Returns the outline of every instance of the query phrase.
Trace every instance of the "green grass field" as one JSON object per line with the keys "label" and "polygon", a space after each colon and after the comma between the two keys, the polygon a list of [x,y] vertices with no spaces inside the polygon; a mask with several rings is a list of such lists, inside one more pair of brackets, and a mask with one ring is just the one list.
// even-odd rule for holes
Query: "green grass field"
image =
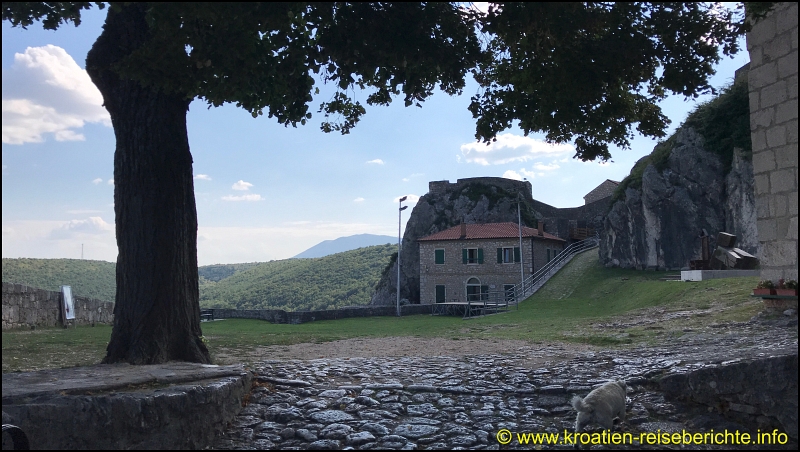
{"label": "green grass field", "polygon": [[[299,325],[281,325],[255,320],[227,320],[203,323],[202,328],[213,358],[223,351],[228,355],[258,346],[321,342],[352,338],[409,336],[454,339],[513,339],[536,343],[562,341],[605,346],[626,346],[654,343],[665,334],[682,334],[682,330],[719,322],[747,320],[762,309],[761,303],[748,296],[759,278],[734,278],[690,283],[659,281],[666,273],[615,269],[607,269],[599,265],[596,253],[588,252],[577,257],[532,297],[520,304],[519,310],[467,320],[456,317],[421,315],[402,317],[372,317],[313,322]],[[2,332],[3,372],[94,364],[102,359],[111,330],[110,326],[54,328]]]}

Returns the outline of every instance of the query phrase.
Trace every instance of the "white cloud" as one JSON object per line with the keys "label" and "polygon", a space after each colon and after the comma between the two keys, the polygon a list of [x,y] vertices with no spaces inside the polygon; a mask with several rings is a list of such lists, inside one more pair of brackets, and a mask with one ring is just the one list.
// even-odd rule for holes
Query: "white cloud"
{"label": "white cloud", "polygon": [[355,199],[352,201],[356,203],[361,203],[365,201],[365,198],[361,197],[359,197]]}
{"label": "white cloud", "polygon": [[533,165],[533,168],[538,170],[541,171],[551,171],[559,169],[561,167],[556,163],[554,162],[550,164],[546,165],[540,162],[538,162]]}
{"label": "white cloud", "polygon": [[58,240],[63,239],[67,239],[82,235],[90,235],[105,234],[110,232],[114,233],[114,224],[110,224],[106,222],[100,217],[90,217],[85,220],[73,220],[66,223],[60,227],[52,230],[47,238]]}
{"label": "white cloud", "polygon": [[459,8],[465,11],[473,11],[484,15],[488,14],[489,6],[490,4],[487,2],[470,2],[466,3],[459,3]]}
{"label": "white cloud", "polygon": [[113,179],[109,179],[107,182],[108,185],[114,185],[114,179],[112,178]]}
{"label": "white cloud", "polygon": [[21,220],[19,221],[4,221],[2,228],[2,256],[8,258],[73,258],[77,259],[81,257],[81,245],[84,245],[84,259],[115,261],[118,253],[113,226],[104,222],[97,222],[88,225],[92,220],[81,220],[86,223],[58,221],[39,221]]}
{"label": "white cloud", "polygon": [[228,201],[261,201],[266,200],[261,195],[257,194],[246,194],[248,195],[236,196],[226,196],[222,197],[223,200]]}
{"label": "white cloud", "polygon": [[211,181],[212,179],[209,175],[203,174],[199,174],[193,177],[196,180],[202,180]]}
{"label": "white cloud", "polygon": [[233,184],[231,188],[235,190],[245,191],[249,190],[249,188],[253,186],[253,184],[246,182],[242,180],[239,180],[239,181]]}
{"label": "white cloud", "polygon": [[522,136],[506,133],[497,136],[497,141],[487,144],[477,142],[463,144],[460,148],[466,162],[482,165],[495,165],[526,161],[543,156],[555,156],[575,151],[571,144],[549,144],[544,141]]}
{"label": "white cloud", "polygon": [[386,163],[382,160],[380,159],[375,159],[365,162],[368,164],[374,164],[383,165]]}
{"label": "white cloud", "polygon": [[523,176],[522,176],[518,173],[516,171],[510,170],[506,170],[501,177],[519,181],[523,180]]}
{"label": "white cloud", "polygon": [[512,170],[507,170],[501,177],[516,180],[523,180],[523,178],[532,179],[539,177],[545,176],[547,174],[543,172],[537,172],[528,170],[521,168],[519,172]]}
{"label": "white cloud", "polygon": [[96,185],[97,185],[103,182],[103,179],[101,178],[96,178],[91,182]]}
{"label": "white cloud", "polygon": [[44,134],[52,134],[57,141],[85,141],[85,136],[75,130],[83,127],[86,122],[100,123],[111,127],[109,114],[102,106],[102,96],[85,72],[64,49],[51,45],[40,47],[28,47],[25,52],[15,54],[12,68],[2,70],[2,142],[6,144],[20,144],[45,141]]}

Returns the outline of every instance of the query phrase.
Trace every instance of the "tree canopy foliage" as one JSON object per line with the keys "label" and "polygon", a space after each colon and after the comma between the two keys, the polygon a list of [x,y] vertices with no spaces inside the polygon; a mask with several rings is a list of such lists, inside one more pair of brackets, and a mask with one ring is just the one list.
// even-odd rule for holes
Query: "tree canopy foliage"
{"label": "tree canopy foliage", "polygon": [[[149,3],[145,11],[151,38],[116,64],[114,69],[146,85],[204,99],[209,105],[236,104],[256,116],[266,113],[285,125],[304,124],[312,115],[308,108],[317,93],[315,75],[337,86],[336,94],[318,105],[325,118],[321,129],[348,133],[367,110],[350,94],[353,88],[372,90],[365,101],[371,105],[389,105],[393,96],[402,95],[406,106],[419,105],[438,88],[449,94],[461,93],[467,72],[472,71],[481,88],[469,107],[476,121],[476,138],[487,142],[516,123],[525,133],[542,132],[550,142],[575,142],[577,159],[610,159],[609,143],[625,148],[635,131],[647,136],[662,137],[669,122],[656,103],[671,94],[693,97],[713,90],[707,81],[720,57],[738,52],[737,40],[747,28],[743,3],[735,11],[710,2],[647,2],[491,3],[487,15],[454,3],[346,3],[289,3]],[[54,29],[66,22],[80,23],[81,10],[92,6],[87,2],[4,2],[3,19],[24,27],[40,19],[46,29]],[[752,16],[763,16],[772,3],[747,3]],[[123,4],[113,3],[110,10],[122,10]]]}
{"label": "tree canopy foliage", "polygon": [[[575,142],[578,159],[610,159],[609,142],[626,148],[634,128],[644,135],[661,137],[668,122],[656,103],[670,92],[692,97],[711,89],[707,82],[721,53],[732,54],[747,22],[713,3],[493,3],[486,15],[461,3],[349,2],[315,3],[110,3],[104,29],[87,56],[86,71],[100,91],[112,121],[117,142],[114,159],[116,235],[118,246],[115,322],[105,362],[156,363],[175,359],[209,363],[211,357],[201,339],[197,266],[197,220],[186,119],[189,102],[198,97],[214,107],[231,102],[257,116],[265,114],[285,125],[305,124],[312,115],[308,108],[318,94],[316,79],[335,85],[335,94],[319,103],[323,130],[349,133],[367,109],[354,97],[355,90],[367,90],[367,105],[388,105],[394,97],[402,97],[406,106],[421,105],[437,88],[449,94],[462,93],[468,72],[473,74],[483,90],[472,98],[470,109],[477,122],[476,138],[487,142],[517,121],[524,132],[544,132],[550,142]],[[22,28],[40,20],[47,30],[69,23],[80,24],[81,12],[93,5],[87,2],[11,2],[2,4],[2,19]]]}
{"label": "tree canopy foliage", "polygon": [[[254,2],[190,3],[147,3],[144,17],[149,27],[149,38],[114,65],[114,70],[149,87],[179,93],[188,99],[201,98],[214,107],[230,102],[247,110],[255,117],[265,113],[285,125],[305,124],[311,116],[309,105],[317,91],[314,74],[339,88],[332,98],[320,103],[320,112],[334,120],[323,122],[323,130],[348,133],[366,109],[351,97],[353,88],[373,90],[365,101],[371,105],[388,105],[394,96],[402,95],[406,106],[417,105],[432,95],[436,87],[449,94],[459,94],[464,86],[466,73],[473,67],[480,53],[473,20],[455,4],[434,2],[424,3],[350,3]],[[54,29],[66,22],[80,23],[81,10],[91,7],[91,3],[45,2],[41,3],[3,3],[3,18],[15,25],[27,26],[39,19],[47,29]],[[112,2],[109,14],[118,13],[129,6]]]}
{"label": "tree canopy foliage", "polygon": [[713,89],[707,82],[722,54],[730,55],[738,51],[737,40],[744,30],[744,15],[734,18],[734,12],[716,5],[696,2],[620,2],[588,3],[493,3],[487,15],[480,21],[481,28],[490,38],[487,57],[481,61],[475,74],[484,91],[472,98],[470,109],[477,121],[477,138],[488,141],[517,121],[525,133],[542,132],[552,142],[574,142],[580,160],[610,159],[609,144],[627,148],[634,129],[645,136],[662,137],[669,122],[656,103],[671,93],[694,98]]}

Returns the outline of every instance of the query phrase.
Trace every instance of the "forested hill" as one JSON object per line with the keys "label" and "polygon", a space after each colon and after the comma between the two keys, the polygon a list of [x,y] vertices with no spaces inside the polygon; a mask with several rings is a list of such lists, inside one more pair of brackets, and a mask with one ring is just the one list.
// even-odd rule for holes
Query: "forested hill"
{"label": "forested hill", "polygon": [[[245,309],[275,309],[296,310],[325,309],[368,304],[373,289],[396,247],[392,245],[379,245],[338,253],[321,258],[301,259],[290,259],[260,263],[224,264],[199,267],[201,307],[225,307]],[[2,281],[50,290],[59,291],[61,285],[71,285],[74,294],[113,302],[115,298],[115,262],[69,259],[14,259],[2,258]]]}
{"label": "forested hill", "polygon": [[238,272],[216,283],[206,280],[201,283],[201,307],[223,307],[245,309],[269,309],[302,310],[331,309],[347,306],[368,304],[374,287],[396,248],[391,245],[378,245],[311,259],[290,259],[265,263]]}
{"label": "forested hill", "polygon": [[114,301],[116,292],[115,277],[116,264],[114,262],[73,259],[62,259],[2,258],[2,282],[16,283],[38,288],[55,291],[60,291],[61,285],[69,285],[76,296],[90,297],[106,301]]}

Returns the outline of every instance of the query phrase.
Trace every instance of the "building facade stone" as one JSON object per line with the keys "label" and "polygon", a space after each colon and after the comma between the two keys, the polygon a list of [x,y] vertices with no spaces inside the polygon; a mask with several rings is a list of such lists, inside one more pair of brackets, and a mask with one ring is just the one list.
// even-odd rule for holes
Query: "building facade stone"
{"label": "building facade stone", "polygon": [[751,60],[748,79],[750,95],[750,118],[755,184],[754,188],[757,209],[761,272],[762,280],[798,279],[797,245],[798,135],[797,81],[798,75],[797,55],[798,3],[783,2],[777,4],[766,17],[756,22],[747,36],[747,45]]}
{"label": "building facade stone", "polygon": [[[545,236],[523,236],[521,249],[519,237],[512,237],[447,240],[419,240],[420,272],[420,304],[430,304],[443,301],[468,301],[469,287],[481,286],[489,292],[491,297],[502,297],[508,287],[519,284],[553,259],[565,246],[566,241],[549,235]],[[464,262],[465,250],[476,250],[475,255],[482,256],[482,262]],[[437,301],[437,286],[444,286],[444,295],[440,290]],[[504,248],[510,255],[507,260],[503,253]],[[443,260],[437,261],[437,251]],[[518,261],[515,254],[520,248]]]}

